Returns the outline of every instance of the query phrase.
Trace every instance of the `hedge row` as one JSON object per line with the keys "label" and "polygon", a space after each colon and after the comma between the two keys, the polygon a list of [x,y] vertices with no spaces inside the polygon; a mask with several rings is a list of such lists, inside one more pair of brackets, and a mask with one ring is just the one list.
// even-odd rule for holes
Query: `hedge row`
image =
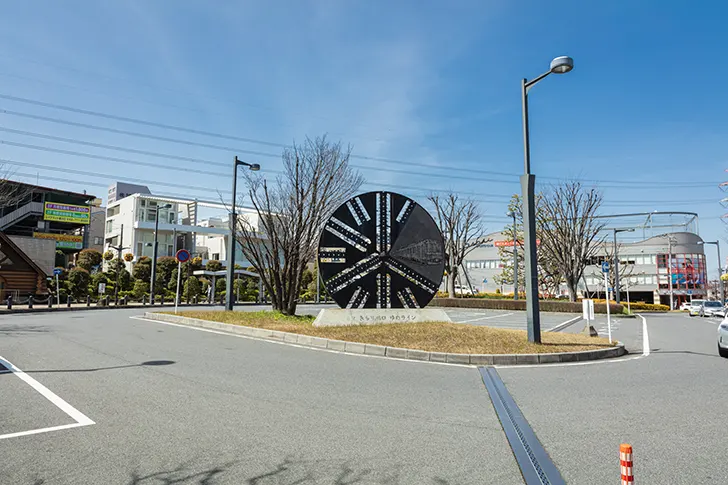
{"label": "hedge row", "polygon": [[[650,312],[669,312],[670,309],[668,305],[656,304],[652,304],[638,301],[636,302],[631,302],[630,305],[631,310],[645,311]],[[596,299],[594,303],[603,303],[606,301],[603,299]],[[622,306],[627,307],[626,303]]]}
{"label": "hedge row", "polygon": [[[486,299],[434,298],[430,304],[431,306],[440,307],[470,308],[483,309],[516,310],[526,310],[526,300],[510,300]],[[541,311],[548,312],[575,313],[582,313],[582,302],[554,301],[540,301],[539,307]],[[622,304],[610,303],[610,312],[613,314],[620,314],[625,310]],[[606,304],[602,303],[595,303],[594,308],[595,313],[606,313]]]}

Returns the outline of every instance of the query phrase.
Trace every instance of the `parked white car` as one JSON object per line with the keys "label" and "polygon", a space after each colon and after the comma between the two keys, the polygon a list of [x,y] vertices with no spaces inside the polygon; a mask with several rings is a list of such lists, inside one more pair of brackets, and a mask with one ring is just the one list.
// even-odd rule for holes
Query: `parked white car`
{"label": "parked white car", "polygon": [[685,301],[680,305],[679,310],[684,311],[689,309],[691,305],[691,302],[687,301]]}
{"label": "parked white car", "polygon": [[718,352],[721,357],[728,358],[728,317],[725,316],[718,329]]}
{"label": "parked white car", "polygon": [[694,299],[691,301],[691,305],[688,309],[689,316],[693,317],[694,316],[699,316],[704,300],[698,299]]}
{"label": "parked white car", "polygon": [[455,285],[455,294],[460,295],[474,295],[478,292],[477,289],[473,288],[464,287],[459,285]]}

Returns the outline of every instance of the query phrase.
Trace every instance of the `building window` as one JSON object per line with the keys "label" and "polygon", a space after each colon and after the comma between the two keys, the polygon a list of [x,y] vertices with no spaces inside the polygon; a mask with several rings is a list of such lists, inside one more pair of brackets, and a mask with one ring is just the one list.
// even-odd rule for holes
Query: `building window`
{"label": "building window", "polygon": [[111,233],[113,229],[113,221],[109,220],[107,220],[106,223],[106,227],[105,232],[107,233]]}
{"label": "building window", "polygon": [[103,242],[103,238],[96,236],[94,236],[93,240],[93,244],[96,245],[101,245]]}
{"label": "building window", "polygon": [[213,253],[212,255],[212,259],[215,260],[219,260],[220,258],[220,254],[218,253]]}

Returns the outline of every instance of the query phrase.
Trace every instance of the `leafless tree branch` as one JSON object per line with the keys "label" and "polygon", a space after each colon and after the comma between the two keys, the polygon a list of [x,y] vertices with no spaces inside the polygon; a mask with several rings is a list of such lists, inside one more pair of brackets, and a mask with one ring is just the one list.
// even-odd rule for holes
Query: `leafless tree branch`
{"label": "leafless tree branch", "polygon": [[448,276],[448,293],[451,298],[455,297],[455,283],[459,270],[465,257],[483,241],[485,235],[485,231],[479,206],[473,199],[461,199],[456,193],[450,192],[443,195],[439,194],[433,194],[427,197],[435,209],[435,219],[442,233],[448,258],[446,265]]}
{"label": "leafless tree branch", "polygon": [[270,183],[258,174],[248,173],[246,178],[249,200],[257,214],[257,221],[244,217],[238,217],[238,240],[243,252],[261,276],[262,284],[270,296],[273,308],[286,314],[295,314],[302,276],[307,264],[314,259],[320,232],[332,212],[354,194],[363,182],[363,177],[349,167],[350,146],[343,150],[340,143],[330,143],[325,136],[314,139],[308,139],[301,145],[296,144],[283,152],[284,173]]}

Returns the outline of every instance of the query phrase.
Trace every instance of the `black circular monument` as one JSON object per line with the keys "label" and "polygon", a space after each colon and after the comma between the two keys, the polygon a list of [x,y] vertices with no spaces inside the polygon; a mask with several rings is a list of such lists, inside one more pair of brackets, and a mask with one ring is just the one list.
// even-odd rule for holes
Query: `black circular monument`
{"label": "black circular monument", "polygon": [[443,276],[445,259],[444,244],[441,233],[432,217],[416,202],[402,195],[390,192],[368,192],[350,199],[336,210],[325,225],[320,238],[318,257],[320,275],[328,292],[341,308],[420,308],[426,306],[437,292]]}

